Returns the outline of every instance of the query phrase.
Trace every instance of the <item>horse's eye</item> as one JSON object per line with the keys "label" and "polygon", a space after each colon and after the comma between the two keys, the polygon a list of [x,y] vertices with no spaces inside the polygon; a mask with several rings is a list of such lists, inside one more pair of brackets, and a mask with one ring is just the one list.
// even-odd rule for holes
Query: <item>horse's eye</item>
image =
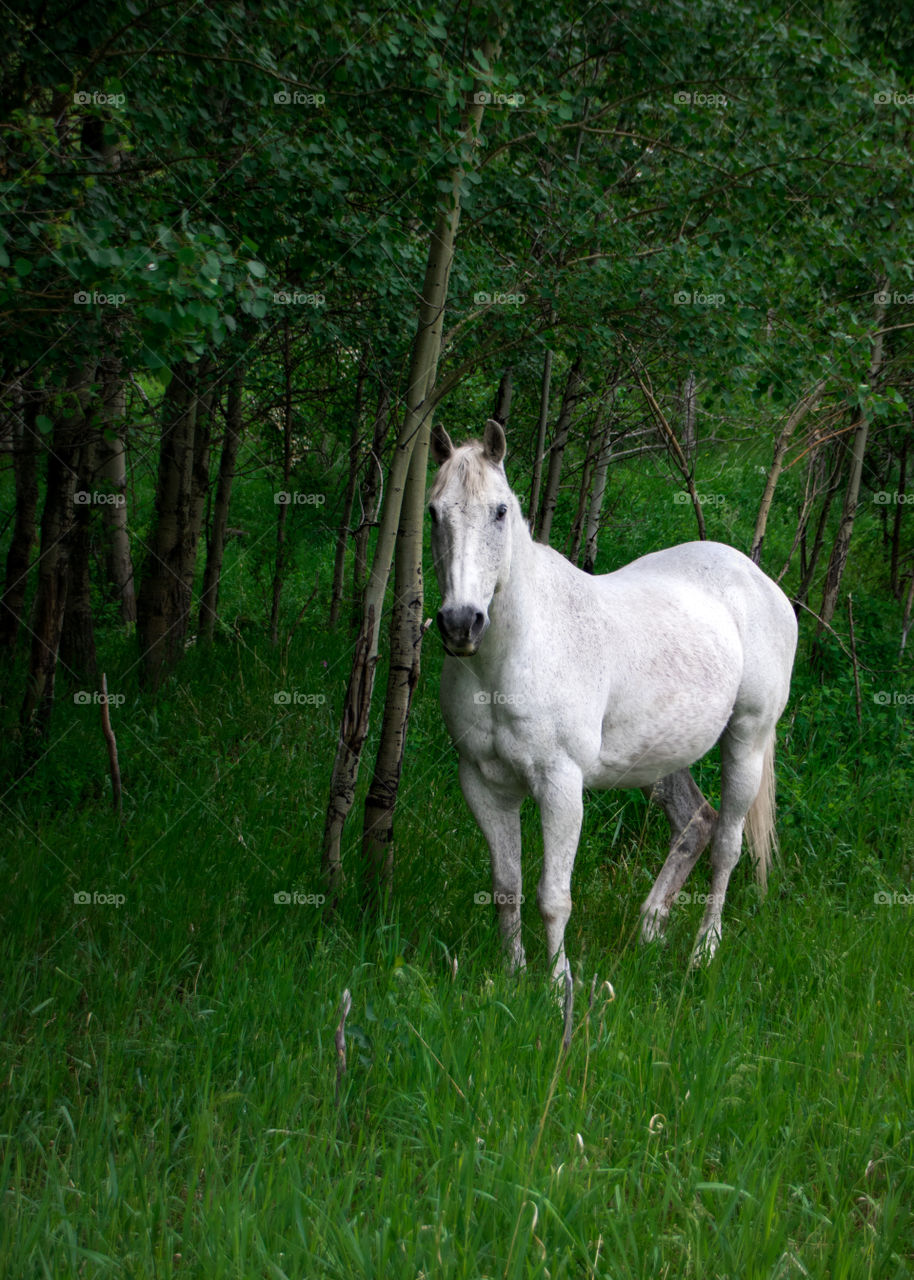
{"label": "horse's eye", "polygon": [[429,507],[429,513],[432,524],[437,524],[438,520],[437,510],[431,504]]}
{"label": "horse's eye", "polygon": [[499,521],[503,520],[507,512],[507,504],[499,504],[495,511],[496,520]]}

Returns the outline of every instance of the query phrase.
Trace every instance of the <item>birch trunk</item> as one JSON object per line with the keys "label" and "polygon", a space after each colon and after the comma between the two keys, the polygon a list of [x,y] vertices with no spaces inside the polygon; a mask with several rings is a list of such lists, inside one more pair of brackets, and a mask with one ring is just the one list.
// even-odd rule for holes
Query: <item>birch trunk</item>
{"label": "birch trunk", "polygon": [[390,394],[386,384],[380,384],[371,447],[365,463],[366,471],[360,493],[361,511],[360,523],[356,530],[353,563],[353,582],[352,627],[359,628],[368,574],[368,547],[371,529],[376,525],[381,487],[380,482],[383,472],[382,455],[389,428],[390,408]]}
{"label": "birch trunk", "polygon": [[[362,748],[367,732],[378,653],[378,632],[400,518],[405,486],[414,448],[427,455],[431,415],[424,402],[434,385],[440,351],[443,320],[460,212],[460,185],[465,172],[473,163],[472,148],[484,112],[481,101],[467,108],[460,149],[462,153],[451,174],[452,194],[448,206],[439,210],[430,241],[416,332],[411,357],[404,418],[397,441],[382,507],[377,544],[365,595],[365,606],[343,708],[338,746],[334,762],[322,849],[322,868],[332,902],[336,900],[343,873],[341,843],[344,823],[352,807]],[[487,59],[493,51],[488,41],[482,49]],[[420,583],[418,598],[420,625],[422,596]]]}
{"label": "birch trunk", "polygon": [[691,462],[695,450],[697,439],[697,382],[694,372],[690,372],[683,383],[682,392],[682,449],[686,458]]}
{"label": "birch trunk", "polygon": [[340,521],[338,528],[329,620],[330,627],[335,627],[339,618],[344,585],[346,552],[350,534],[350,524],[359,472],[359,444],[361,436],[361,417],[362,395],[366,372],[364,356],[360,361],[356,383],[348,458],[348,473]]}

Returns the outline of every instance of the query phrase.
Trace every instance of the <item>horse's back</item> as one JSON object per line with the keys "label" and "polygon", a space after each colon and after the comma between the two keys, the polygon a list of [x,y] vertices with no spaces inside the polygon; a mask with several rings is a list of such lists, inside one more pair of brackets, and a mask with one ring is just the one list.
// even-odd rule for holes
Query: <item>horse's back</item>
{"label": "horse's back", "polygon": [[693,541],[648,554],[601,578],[604,582],[679,594],[693,595],[696,600],[706,599],[724,607],[739,631],[744,657],[745,683],[779,686],[777,701],[786,702],[797,639],[797,625],[794,612],[786,593],[747,556],[728,544],[710,541]]}

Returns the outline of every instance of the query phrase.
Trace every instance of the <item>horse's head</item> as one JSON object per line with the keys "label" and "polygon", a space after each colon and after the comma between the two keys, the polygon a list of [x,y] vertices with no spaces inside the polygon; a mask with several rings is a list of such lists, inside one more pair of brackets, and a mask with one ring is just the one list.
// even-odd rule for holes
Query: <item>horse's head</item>
{"label": "horse's head", "polygon": [[487,422],[483,441],[473,441],[455,448],[445,430],[436,426],[432,438],[432,453],[440,468],[430,493],[429,510],[432,526],[432,555],[443,603],[436,618],[447,651],[455,656],[471,656],[476,652],[489,623],[489,607],[494,593],[506,579],[510,563],[513,516],[520,516],[519,506],[509,487],[503,467],[506,445],[504,433],[496,419]]}

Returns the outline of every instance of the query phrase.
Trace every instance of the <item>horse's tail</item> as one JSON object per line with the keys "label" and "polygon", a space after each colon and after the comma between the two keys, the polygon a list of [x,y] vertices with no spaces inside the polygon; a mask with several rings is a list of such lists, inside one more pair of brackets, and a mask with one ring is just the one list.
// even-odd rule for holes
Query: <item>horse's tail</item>
{"label": "horse's tail", "polygon": [[754,863],[757,881],[764,894],[767,890],[767,876],[772,856],[777,850],[777,838],[775,826],[775,778],[774,769],[775,733],[773,729],[765,748],[762,776],[759,790],[747,814],[745,825],[745,832]]}

